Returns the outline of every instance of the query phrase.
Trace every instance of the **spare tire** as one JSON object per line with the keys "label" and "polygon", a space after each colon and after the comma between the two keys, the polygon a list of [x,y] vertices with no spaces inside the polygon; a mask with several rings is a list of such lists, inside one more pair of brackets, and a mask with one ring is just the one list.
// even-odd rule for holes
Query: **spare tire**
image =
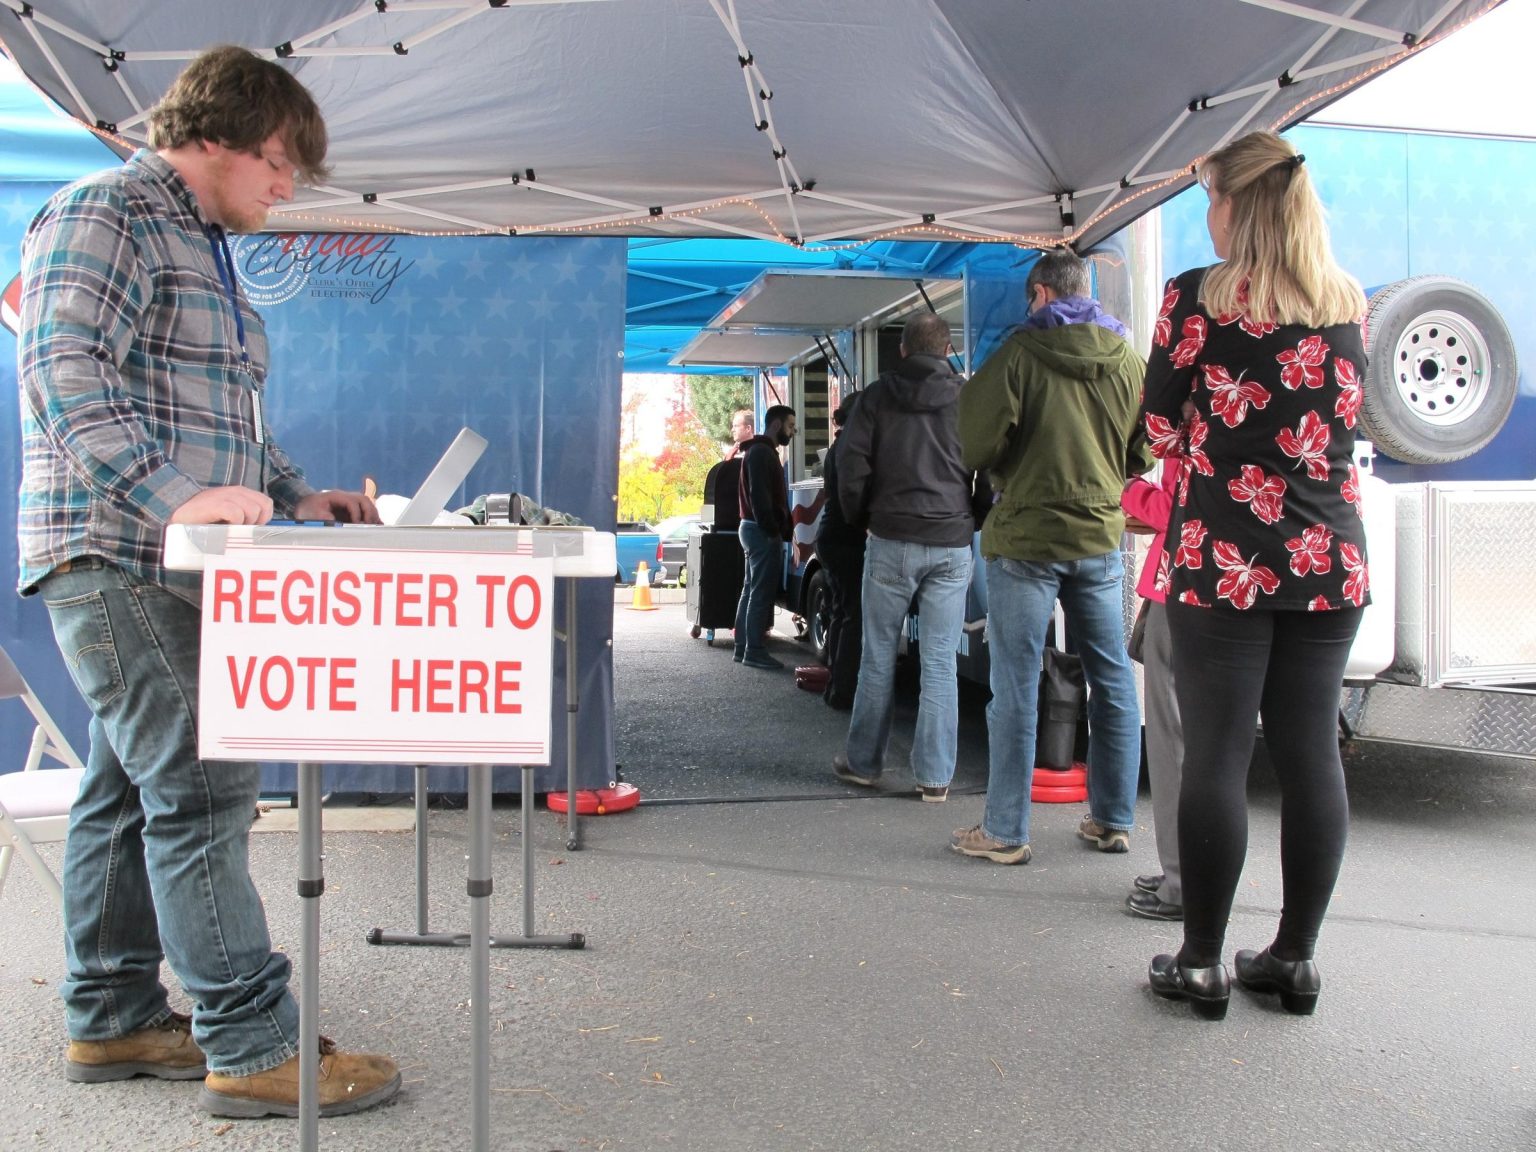
{"label": "spare tire", "polygon": [[1471,286],[1452,277],[1429,275],[1402,280],[1378,290],[1370,299],[1364,334],[1369,360],[1360,415],[1361,432],[1385,454],[1404,463],[1431,464],[1450,462],[1471,455],[1490,442],[1506,422],[1517,395],[1518,377],[1515,344],[1509,329],[1493,304]]}

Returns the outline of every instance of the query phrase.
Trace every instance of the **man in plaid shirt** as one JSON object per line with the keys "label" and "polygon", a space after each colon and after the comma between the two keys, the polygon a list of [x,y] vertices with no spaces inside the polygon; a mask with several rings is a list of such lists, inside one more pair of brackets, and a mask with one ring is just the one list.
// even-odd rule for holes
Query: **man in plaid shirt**
{"label": "man in plaid shirt", "polygon": [[[299,1019],[286,956],[271,949],[264,909],[248,872],[247,841],[261,781],[257,764],[199,761],[196,745],[200,588],[195,576],[163,569],[165,524],[262,524],[274,516],[377,523],[373,502],[358,492],[314,491],[270,436],[262,415],[269,353],[261,320],[240,292],[225,235],[262,230],[272,205],[292,198],[295,180],[324,175],[325,123],[309,92],[280,65],[229,46],[211,50],[190,64],[151,115],[151,150],[63,190],[44,207],[24,238],[21,343],[23,470],[18,524],[22,595],[41,594],[70,672],[93,713],[89,765],[71,815],[65,862],[67,1076],[94,1083],[145,1074],[171,1080],[204,1079],[200,1107],[226,1116],[297,1115]],[[392,1097],[401,1083],[396,1064],[384,1057],[340,1052],[324,1041],[321,1084],[321,1115],[357,1111]],[[190,1020],[172,1011],[159,972],[167,959],[196,1007]]]}

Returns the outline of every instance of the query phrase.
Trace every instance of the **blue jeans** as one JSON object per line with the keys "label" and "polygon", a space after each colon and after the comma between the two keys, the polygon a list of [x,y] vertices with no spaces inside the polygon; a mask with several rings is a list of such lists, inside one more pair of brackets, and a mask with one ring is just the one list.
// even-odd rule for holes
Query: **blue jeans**
{"label": "blue jeans", "polygon": [[783,544],[778,536],[764,531],[755,521],[743,519],[739,525],[738,536],[744,550],[745,576],[736,614],[734,648],[735,655],[739,660],[749,651],[755,654],[766,653],[765,636],[772,624],[775,597],[783,576]]}
{"label": "blue jeans", "polygon": [[256,763],[200,761],[196,746],[200,613],[187,599],[111,566],[51,574],[40,586],[60,651],[93,715],[86,774],[70,817],[63,876],[67,976],[60,988],[72,1039],[109,1040],[165,1020],[170,1011],[160,973],[162,959],[168,960],[195,1006],[192,1029],[210,1070],[240,1076],[273,1068],[297,1054],[298,1007],[289,990],[290,963],[271,948],[265,912],[248,868],[248,838],[261,782]]}
{"label": "blue jeans", "polygon": [[860,775],[874,777],[883,772],[892,721],[895,667],[901,627],[915,596],[918,604],[920,671],[920,698],[910,762],[918,785],[947,786],[954,776],[957,748],[958,708],[956,652],[964,621],[965,599],[972,567],[970,547],[944,547],[883,539],[873,535],[868,538],[862,588],[863,632],[860,672],[847,739],[848,766]]}
{"label": "blue jeans", "polygon": [[1088,785],[1092,818],[1109,829],[1131,830],[1139,772],[1140,720],[1133,670],[1126,651],[1122,596],[1123,566],[1119,551],[1072,561],[1036,562],[993,557],[987,561],[988,617],[992,700],[988,706],[989,784],[982,832],[1008,846],[1027,843],[1043,647],[1056,600],[1062,601],[1067,633],[1081,661],[1089,691]]}

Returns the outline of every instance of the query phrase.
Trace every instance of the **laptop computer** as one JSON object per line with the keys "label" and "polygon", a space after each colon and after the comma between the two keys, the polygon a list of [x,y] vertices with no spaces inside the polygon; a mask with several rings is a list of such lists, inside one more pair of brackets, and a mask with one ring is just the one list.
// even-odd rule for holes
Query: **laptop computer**
{"label": "laptop computer", "polygon": [[399,526],[421,526],[434,524],[438,514],[444,510],[449,499],[462,483],[488,446],[485,438],[466,427],[460,431],[397,518],[392,522]]}

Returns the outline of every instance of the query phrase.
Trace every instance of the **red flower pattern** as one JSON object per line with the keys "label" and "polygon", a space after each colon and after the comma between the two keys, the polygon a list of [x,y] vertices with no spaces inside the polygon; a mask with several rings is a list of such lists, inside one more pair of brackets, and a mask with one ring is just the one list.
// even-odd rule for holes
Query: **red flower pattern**
{"label": "red flower pattern", "polygon": [[1234,544],[1224,541],[1215,541],[1212,552],[1214,561],[1226,574],[1218,582],[1216,591],[1219,597],[1229,600],[1236,608],[1244,610],[1251,608],[1260,590],[1271,595],[1279,588],[1280,580],[1271,570],[1253,561],[1245,561]]}
{"label": "red flower pattern", "polygon": [[1234,500],[1247,503],[1259,520],[1266,524],[1274,524],[1283,517],[1283,502],[1286,486],[1284,479],[1278,475],[1266,475],[1261,468],[1254,465],[1244,464],[1241,468],[1240,478],[1228,482],[1228,489]]}
{"label": "red flower pattern", "polygon": [[1160,312],[1154,327],[1153,344],[1158,347],[1167,347],[1171,339],[1172,330],[1170,316],[1180,297],[1180,290],[1170,281],[1166,289]]}
{"label": "red flower pattern", "polygon": [[1353,362],[1346,359],[1335,357],[1334,361],[1335,379],[1341,389],[1335,405],[1334,415],[1342,419],[1346,427],[1352,429],[1356,426],[1357,418],[1363,402],[1363,388]]}
{"label": "red flower pattern", "polygon": [[1216,321],[1219,325],[1226,326],[1236,323],[1242,331],[1256,338],[1268,335],[1276,330],[1277,326],[1275,322],[1271,321],[1260,322],[1253,319],[1244,312],[1225,313],[1218,317]]}
{"label": "red flower pattern", "polygon": [[[1146,423],[1157,456],[1181,467],[1175,498],[1183,521],[1180,532],[1170,533],[1153,582],[1173,602],[1203,606],[1228,602],[1245,611],[1263,603],[1323,612],[1370,599],[1360,520],[1343,514],[1346,503],[1360,515],[1363,483],[1346,458],[1363,406],[1363,351],[1358,327],[1341,325],[1324,329],[1254,322],[1248,315],[1245,284],[1231,313],[1215,317],[1196,303],[1200,273],[1190,273],[1167,284],[1155,340],[1162,352],[1152,358],[1145,393],[1169,419]],[[1174,394],[1187,395],[1191,373],[1199,416],[1183,420],[1172,410]]]}
{"label": "red flower pattern", "polygon": [[1250,317],[1246,311],[1248,299],[1248,285],[1245,280],[1238,288],[1236,294],[1237,311],[1223,314],[1216,319],[1219,325],[1228,326],[1236,322],[1240,329],[1249,335],[1258,338],[1268,335],[1276,330],[1277,324],[1272,321],[1259,322]]}
{"label": "red flower pattern", "polygon": [[1145,421],[1150,450],[1158,459],[1165,459],[1181,455],[1182,429],[1160,415],[1148,413]]}
{"label": "red flower pattern", "polygon": [[1340,555],[1343,566],[1349,574],[1344,583],[1343,588],[1344,595],[1357,607],[1363,606],[1369,586],[1367,565],[1364,557],[1358,548],[1350,543],[1345,542],[1340,544]]}
{"label": "red flower pattern", "polygon": [[1363,509],[1360,503],[1360,493],[1357,468],[1352,464],[1349,469],[1349,474],[1341,489],[1341,494],[1345,501],[1353,506],[1358,516],[1363,517]]}
{"label": "red flower pattern", "polygon": [[1206,321],[1203,316],[1196,314],[1185,319],[1182,328],[1182,339],[1174,349],[1171,356],[1172,363],[1179,368],[1189,367],[1195,362],[1205,342],[1207,331]]}
{"label": "red flower pattern", "polygon": [[1304,386],[1311,389],[1321,388],[1324,382],[1322,367],[1329,350],[1320,335],[1312,335],[1301,341],[1294,350],[1285,350],[1275,357],[1282,366],[1281,378],[1285,387],[1294,391]]}
{"label": "red flower pattern", "polygon": [[1173,562],[1175,566],[1194,569],[1203,568],[1203,556],[1200,550],[1208,533],[1200,520],[1187,520],[1181,527],[1179,545]]}
{"label": "red flower pattern", "polygon": [[1209,434],[1209,426],[1196,414],[1191,416],[1188,422],[1185,442],[1183,450],[1190,468],[1204,476],[1213,476],[1214,469],[1208,456],[1203,450],[1203,446]]}
{"label": "red flower pattern", "polygon": [[1284,429],[1277,435],[1276,442],[1285,454],[1305,463],[1308,476],[1314,480],[1325,481],[1330,473],[1327,452],[1331,437],[1330,429],[1312,409],[1305,413],[1296,430]]}
{"label": "red flower pattern", "polygon": [[1292,554],[1289,565],[1292,572],[1299,576],[1306,576],[1313,573],[1320,575],[1328,573],[1332,567],[1332,560],[1329,554],[1334,534],[1325,525],[1317,524],[1304,530],[1301,536],[1288,539],[1285,546]]}
{"label": "red flower pattern", "polygon": [[1249,404],[1260,410],[1266,408],[1272,395],[1257,382],[1243,379],[1242,373],[1235,380],[1226,368],[1219,365],[1210,364],[1203,367],[1205,382],[1212,394],[1210,404],[1213,415],[1220,417],[1229,428],[1235,428],[1245,419]]}

